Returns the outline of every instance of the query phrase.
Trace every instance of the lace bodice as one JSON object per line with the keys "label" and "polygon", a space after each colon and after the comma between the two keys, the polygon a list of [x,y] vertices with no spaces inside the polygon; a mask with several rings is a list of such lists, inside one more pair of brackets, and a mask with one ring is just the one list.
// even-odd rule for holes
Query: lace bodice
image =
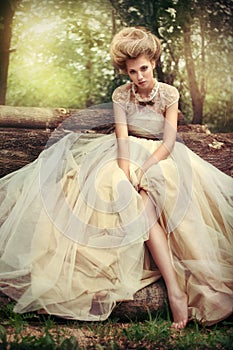
{"label": "lace bodice", "polygon": [[128,127],[129,133],[136,136],[140,136],[150,138],[154,138],[158,136],[163,133],[165,118],[165,114],[167,109],[176,102],[178,101],[179,97],[178,90],[174,87],[164,83],[158,82],[158,88],[155,95],[153,99],[154,104],[150,105],[142,106],[135,96],[132,90],[132,82],[123,85],[115,89],[112,98],[114,103],[118,104],[123,108],[126,113]]}

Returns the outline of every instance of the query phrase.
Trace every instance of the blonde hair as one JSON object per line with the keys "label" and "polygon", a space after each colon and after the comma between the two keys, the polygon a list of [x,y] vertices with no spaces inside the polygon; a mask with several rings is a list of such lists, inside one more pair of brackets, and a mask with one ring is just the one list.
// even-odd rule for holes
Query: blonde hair
{"label": "blonde hair", "polygon": [[149,31],[143,27],[128,27],[123,29],[118,33],[114,37],[111,44],[110,49],[110,53],[113,65],[117,69],[124,73],[126,72],[126,61],[129,59],[136,58],[141,55],[145,55],[149,60],[157,62],[160,56],[161,50],[161,45],[159,39]]}

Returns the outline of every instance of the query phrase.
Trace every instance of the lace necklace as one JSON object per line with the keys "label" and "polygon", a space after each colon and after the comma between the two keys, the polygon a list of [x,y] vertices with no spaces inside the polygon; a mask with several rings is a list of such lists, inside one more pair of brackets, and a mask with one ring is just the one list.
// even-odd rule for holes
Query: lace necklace
{"label": "lace necklace", "polygon": [[153,100],[155,96],[156,95],[158,90],[159,84],[155,79],[155,84],[152,90],[149,95],[149,97],[146,97],[142,98],[138,92],[136,90],[137,88],[135,84],[133,82],[132,87],[132,91],[134,95],[136,100],[137,100],[139,104],[143,106],[150,105],[154,105],[155,101]]}

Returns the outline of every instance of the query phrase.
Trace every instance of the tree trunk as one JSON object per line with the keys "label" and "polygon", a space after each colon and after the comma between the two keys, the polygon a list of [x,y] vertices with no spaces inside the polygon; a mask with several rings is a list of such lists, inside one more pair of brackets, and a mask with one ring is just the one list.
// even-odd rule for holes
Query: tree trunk
{"label": "tree trunk", "polygon": [[187,23],[187,25],[184,25],[183,29],[184,33],[184,49],[186,65],[187,72],[188,76],[188,80],[191,98],[192,102],[193,114],[192,124],[202,124],[203,114],[203,106],[204,98],[198,86],[197,80],[195,72],[195,67],[194,60],[192,55],[191,42],[191,36],[190,27]]}
{"label": "tree trunk", "polygon": [[82,130],[91,129],[97,131],[104,129],[106,130],[112,127],[114,120],[112,107],[112,103],[105,104],[105,109],[95,107],[82,110],[74,109],[56,108],[24,107],[4,106],[0,106],[0,127],[36,129],[55,129],[62,122],[62,128],[72,130]]}
{"label": "tree trunk", "polygon": [[[204,18],[202,16],[199,20],[201,35],[201,67],[200,86],[200,91],[203,98],[203,100],[204,100],[206,93],[206,89],[205,82],[206,84],[205,75],[206,72],[205,65],[206,60],[205,55],[205,31],[206,27]],[[204,14],[204,9],[203,12]]]}
{"label": "tree trunk", "polygon": [[6,101],[7,81],[9,63],[10,51],[10,45],[12,33],[12,22],[14,14],[14,10],[11,2],[7,0],[0,1],[0,105],[4,105]]}
{"label": "tree trunk", "polygon": [[8,127],[42,129],[47,129],[45,128],[53,129],[67,117],[69,116],[70,111],[62,108],[58,109],[47,108],[29,107],[0,106],[0,127]]}

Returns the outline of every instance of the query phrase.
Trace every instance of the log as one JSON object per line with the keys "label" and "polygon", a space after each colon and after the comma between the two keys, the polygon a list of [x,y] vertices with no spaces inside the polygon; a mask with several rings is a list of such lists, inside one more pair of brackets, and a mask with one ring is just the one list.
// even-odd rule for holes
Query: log
{"label": "log", "polygon": [[[141,320],[149,319],[149,315],[154,316],[159,312],[160,314],[167,312],[168,300],[166,288],[162,278],[157,281],[147,286],[136,292],[134,296],[134,300],[118,302],[112,312],[110,316],[111,319],[118,319],[122,321]],[[5,307],[5,306],[14,300],[4,294],[0,290],[0,313],[1,311],[1,307]]]}
{"label": "log", "polygon": [[98,128],[101,124],[108,124],[113,123],[112,103],[100,105],[85,109],[82,110],[78,109],[54,108],[25,107],[4,106],[0,106],[0,127],[38,129],[55,129],[58,125],[66,120],[64,126],[72,130],[81,130],[96,127]]}
{"label": "log", "polygon": [[[7,127],[12,128],[45,129],[54,129],[61,123],[63,123],[63,128],[66,128],[70,130],[81,130],[90,129],[98,131],[112,126],[114,122],[112,103],[105,103],[105,104],[93,106],[82,110],[78,109],[54,108],[24,107],[4,106],[0,105],[0,128],[5,128]],[[180,126],[184,124],[184,119],[183,115],[179,110],[178,118]]]}
{"label": "log", "polygon": [[115,308],[114,308],[110,317],[114,319],[115,317],[123,321],[138,320],[136,321],[148,319],[150,315],[155,317],[158,313],[166,313],[169,304],[165,284],[161,277],[159,280],[143,288],[135,293],[133,300],[125,301],[117,303]]}
{"label": "log", "polygon": [[41,129],[50,128],[54,128],[67,117],[69,116],[69,111],[63,108],[54,109],[48,108],[26,107],[1,106],[0,106],[0,127],[27,128]]}
{"label": "log", "polygon": [[112,132],[114,128],[113,118],[112,103],[92,107],[84,110],[59,108],[55,109],[48,108],[24,107],[0,106],[0,178],[9,173],[14,171],[36,159],[45,146],[48,141],[54,142],[68,131],[95,132],[100,132],[107,133]]}

